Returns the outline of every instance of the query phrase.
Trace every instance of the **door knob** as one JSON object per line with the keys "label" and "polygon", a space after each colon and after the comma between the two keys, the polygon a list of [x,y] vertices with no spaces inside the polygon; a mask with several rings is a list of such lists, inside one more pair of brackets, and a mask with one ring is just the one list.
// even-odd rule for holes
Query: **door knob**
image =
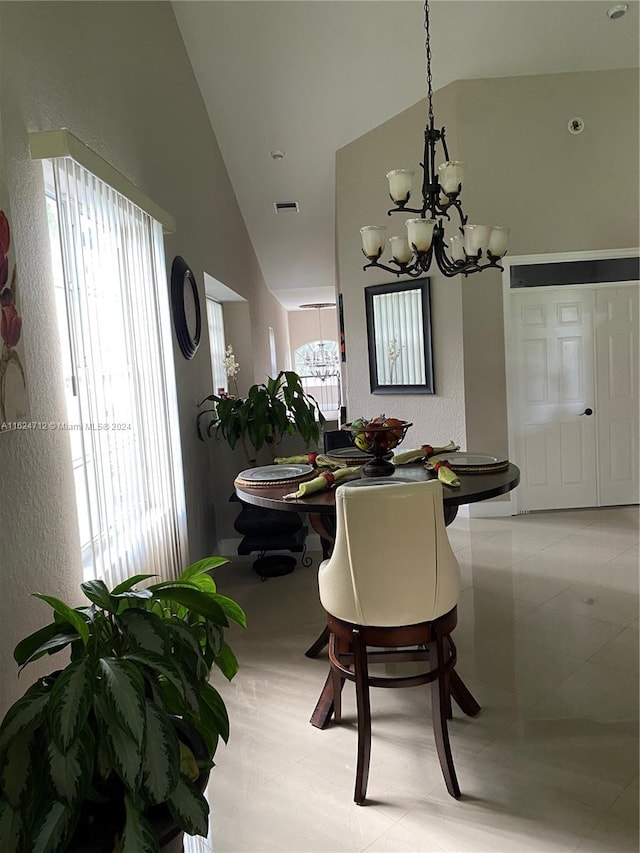
{"label": "door knob", "polygon": [[589,416],[590,416],[593,414],[593,410],[590,408],[586,408],[584,412],[580,413],[580,416],[584,415]]}

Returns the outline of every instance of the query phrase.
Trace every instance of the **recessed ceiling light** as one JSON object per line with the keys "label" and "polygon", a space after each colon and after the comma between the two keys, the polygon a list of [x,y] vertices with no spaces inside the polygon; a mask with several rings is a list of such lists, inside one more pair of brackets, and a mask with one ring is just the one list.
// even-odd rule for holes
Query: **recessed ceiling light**
{"label": "recessed ceiling light", "polygon": [[272,150],[270,153],[271,158],[275,160],[280,160],[285,158],[286,154],[287,153],[281,150]]}
{"label": "recessed ceiling light", "polygon": [[610,19],[613,20],[617,19],[623,16],[628,10],[628,4],[624,3],[614,5],[607,10],[607,14]]}

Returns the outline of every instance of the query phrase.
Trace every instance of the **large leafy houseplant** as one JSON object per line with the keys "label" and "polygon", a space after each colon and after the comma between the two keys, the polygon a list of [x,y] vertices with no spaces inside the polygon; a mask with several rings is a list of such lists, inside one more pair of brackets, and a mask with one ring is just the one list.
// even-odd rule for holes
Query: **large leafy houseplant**
{"label": "large leafy houseplant", "polygon": [[256,465],[257,454],[265,444],[269,449],[273,458],[276,454],[276,447],[283,436],[299,434],[307,446],[319,440],[321,427],[326,421],[314,398],[305,392],[300,376],[292,371],[281,371],[275,378],[268,377],[265,383],[252,385],[246,397],[210,395],[200,402],[201,407],[208,403],[214,404],[198,412],[197,421],[200,436],[213,434],[226,440],[232,449],[239,443],[249,465]]}
{"label": "large leafy houseplant", "polygon": [[[89,605],[72,608],[55,597],[37,594],[54,609],[54,621],[20,642],[13,655],[20,666],[70,647],[70,660],[66,666],[32,685],[8,711],[0,727],[0,850],[4,853],[45,853],[83,848],[82,836],[105,837],[105,846],[91,847],[127,853],[152,853],[160,848],[151,817],[166,806],[178,831],[206,835],[208,831],[208,805],[201,791],[213,758],[219,737],[226,741],[230,732],[227,712],[219,692],[208,682],[213,666],[231,680],[239,666],[223,635],[230,621],[246,627],[245,614],[236,602],[218,593],[209,571],[228,560],[211,556],[188,567],[177,579],[137,588],[153,575],[133,576],[110,591],[100,579],[80,585]],[[192,748],[198,741],[207,748],[196,761]]]}

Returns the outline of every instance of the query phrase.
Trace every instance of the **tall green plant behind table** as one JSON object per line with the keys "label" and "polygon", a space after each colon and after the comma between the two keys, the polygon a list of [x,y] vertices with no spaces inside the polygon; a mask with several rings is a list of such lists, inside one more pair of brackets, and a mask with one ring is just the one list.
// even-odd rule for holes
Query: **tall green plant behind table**
{"label": "tall green plant behind table", "polygon": [[[215,666],[230,680],[239,666],[223,635],[231,620],[246,628],[246,615],[236,602],[218,593],[209,571],[228,560],[211,556],[188,567],[178,579],[136,589],[137,584],[154,576],[145,574],[132,577],[109,591],[100,579],[80,585],[89,605],[73,608],[53,596],[36,594],[53,608],[55,621],[20,642],[13,655],[20,666],[68,648],[72,658],[64,668],[36,681],[8,711],[0,727],[0,852],[8,853],[55,853],[69,849],[84,849],[87,833],[90,840],[106,839],[107,849],[126,853],[156,853],[160,846],[150,818],[160,805],[166,807],[180,831],[207,836],[209,804],[194,783],[211,769],[219,737],[227,742],[230,722],[220,693],[208,681]],[[183,735],[186,726],[198,734],[206,746],[206,756],[197,761]]]}
{"label": "tall green plant behind table", "polygon": [[232,450],[238,443],[242,447],[247,463],[252,466],[256,465],[258,453],[265,444],[269,449],[272,460],[276,453],[277,446],[283,436],[299,434],[307,447],[312,442],[318,442],[322,427],[326,420],[314,398],[305,392],[300,376],[292,371],[281,371],[276,378],[268,377],[265,383],[251,386],[246,398],[211,394],[200,403],[200,408],[209,402],[214,405],[199,412],[197,418],[198,433],[201,439],[214,434],[226,440]]}

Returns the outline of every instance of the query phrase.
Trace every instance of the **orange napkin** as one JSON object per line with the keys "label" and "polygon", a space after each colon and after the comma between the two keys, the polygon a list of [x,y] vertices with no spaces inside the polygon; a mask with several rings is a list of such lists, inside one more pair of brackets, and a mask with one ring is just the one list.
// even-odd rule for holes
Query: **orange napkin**
{"label": "orange napkin", "polygon": [[451,468],[450,464],[446,459],[440,462],[436,462],[433,466],[434,470],[437,472],[439,481],[448,486],[455,488],[460,487],[461,483],[459,478],[455,472]]}
{"label": "orange napkin", "polygon": [[284,496],[284,500],[294,500],[329,488],[335,483],[359,477],[360,473],[360,466],[343,468],[338,470],[333,473],[328,471],[324,472],[314,479],[301,483],[297,491]]}
{"label": "orange napkin", "polygon": [[394,454],[393,461],[395,465],[408,463],[414,461],[420,460],[444,452],[460,450],[458,446],[452,440],[446,446],[438,447],[434,447],[430,445],[423,445],[419,448]]}

